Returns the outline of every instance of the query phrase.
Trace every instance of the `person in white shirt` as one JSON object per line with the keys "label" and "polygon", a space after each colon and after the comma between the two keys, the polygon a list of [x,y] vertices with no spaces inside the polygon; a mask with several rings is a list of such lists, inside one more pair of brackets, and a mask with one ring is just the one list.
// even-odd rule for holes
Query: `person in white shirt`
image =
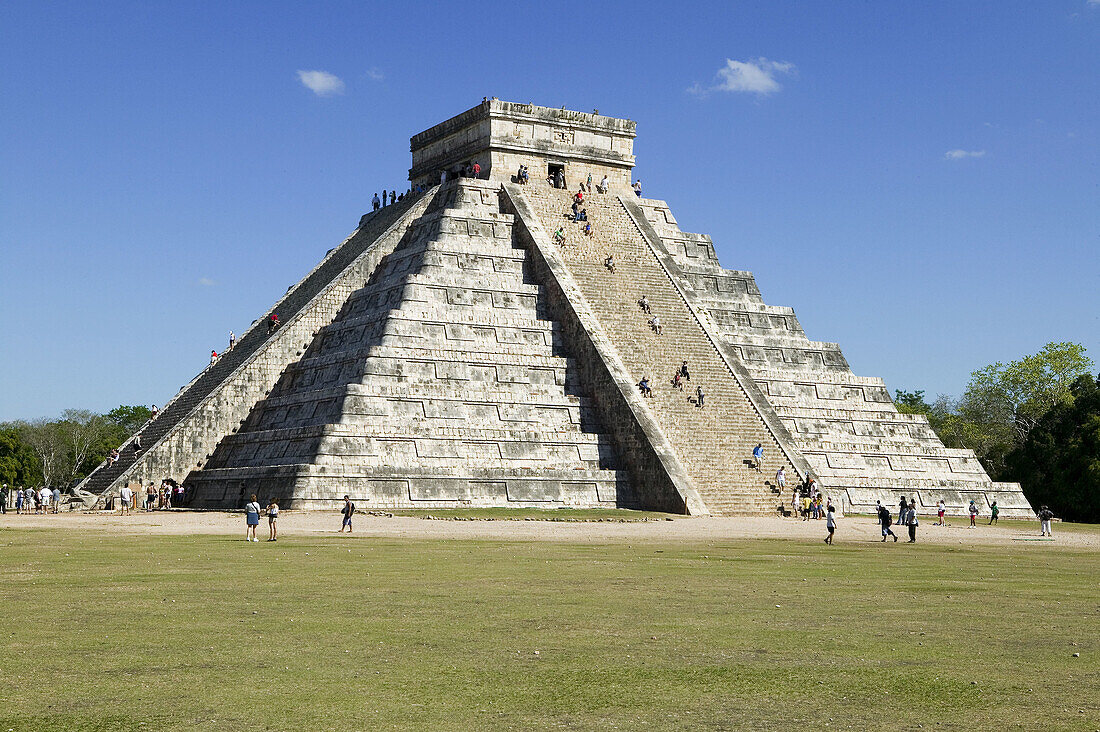
{"label": "person in white shirt", "polygon": [[827,509],[826,520],[826,526],[828,531],[828,535],[824,540],[824,542],[831,545],[833,543],[833,539],[836,526],[835,509],[831,504]]}
{"label": "person in white shirt", "polygon": [[121,515],[128,515],[133,496],[133,492],[128,485],[122,488],[119,493],[120,507],[120,511]]}
{"label": "person in white shirt", "polygon": [[601,182],[597,188],[598,192],[603,193],[607,193],[609,188],[609,180],[606,174],[602,178]]}

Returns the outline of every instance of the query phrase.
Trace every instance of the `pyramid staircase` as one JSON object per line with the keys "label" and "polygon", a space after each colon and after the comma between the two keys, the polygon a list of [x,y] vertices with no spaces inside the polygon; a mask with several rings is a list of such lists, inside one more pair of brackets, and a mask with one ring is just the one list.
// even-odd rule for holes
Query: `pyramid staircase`
{"label": "pyramid staircase", "polygon": [[888,505],[896,504],[898,495],[915,496],[924,510],[931,510],[942,499],[952,513],[963,513],[972,499],[985,508],[996,499],[1004,516],[1032,516],[1031,509],[1018,484],[992,482],[971,450],[944,447],[924,416],[898,413],[882,379],[854,375],[837,344],[808,340],[792,308],[765,304],[751,272],[721,268],[709,236],[682,232],[665,202],[644,198],[637,202],[647,226],[652,229],[680,268],[679,285],[691,294],[715,325],[717,334],[752,377],[790,433],[793,445],[806,457],[815,475],[848,508],[870,511],[877,499]]}
{"label": "pyramid staircase", "polygon": [[[360,285],[371,265],[370,252],[399,233],[401,226],[420,214],[436,194],[435,188],[420,196],[412,197],[364,216],[358,229],[341,245],[329,251],[323,260],[241,335],[234,348],[227,351],[178,391],[159,413],[119,448],[120,460],[110,467],[104,461],[76,487],[88,506],[102,506],[106,498],[128,483],[158,481],[167,476],[182,476],[205,463],[223,435],[236,429],[252,404],[270,390],[290,354],[302,351],[317,328],[329,323],[357,280]],[[269,335],[267,321],[272,312],[278,314],[282,325]],[[134,451],[135,439],[140,438],[141,451]]]}
{"label": "pyramid staircase", "polygon": [[[584,205],[595,232],[592,236],[583,235],[583,223],[573,223],[570,208],[573,192],[553,188],[540,181],[526,186],[506,186],[510,196],[524,198],[535,213],[544,232],[551,233],[564,225],[567,240],[558,248],[579,287],[636,382],[648,376],[654,393],[647,406],[676,450],[709,512],[725,514],[776,512],[784,501],[774,483],[774,474],[782,464],[792,486],[802,473],[767,423],[683,295],[626,208],[628,202],[616,195],[589,194]],[[662,334],[655,333],[637,302],[644,293],[654,314],[661,319]],[[686,359],[691,377],[681,391],[671,385],[673,374]],[[760,473],[749,465],[756,444],[765,446],[765,468]],[[701,385],[705,396],[702,408],[697,404],[694,389]],[[604,264],[608,254],[614,255],[614,274]]]}
{"label": "pyramid staircase", "polygon": [[336,318],[317,332],[302,356],[287,368],[268,396],[254,407],[241,429],[225,438],[203,469],[191,473],[186,483],[199,507],[237,506],[252,491],[300,508],[332,508],[346,494],[373,507],[431,507],[460,505],[569,506],[634,506],[638,504],[614,447],[579,380],[559,328],[540,307],[541,287],[528,278],[525,251],[512,243],[512,217],[499,212],[499,186],[482,181],[460,180],[446,184],[434,206],[410,226],[394,249],[378,263],[366,284],[348,295]]}

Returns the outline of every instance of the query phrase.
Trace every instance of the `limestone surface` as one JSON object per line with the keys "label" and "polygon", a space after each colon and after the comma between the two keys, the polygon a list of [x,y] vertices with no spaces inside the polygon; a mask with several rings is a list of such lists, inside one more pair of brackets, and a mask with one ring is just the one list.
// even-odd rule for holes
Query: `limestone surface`
{"label": "limestone surface", "polygon": [[[80,487],[102,500],[128,484],[169,478],[183,482],[193,507],[238,507],[251,492],[295,508],[333,508],[346,494],[369,507],[522,506],[627,506],[696,514],[761,514],[787,511],[796,485],[811,476],[841,510],[869,511],[877,500],[894,507],[902,495],[915,498],[926,515],[941,501],[956,515],[975,499],[984,515],[995,500],[1005,516],[1033,514],[1017,483],[992,483],[971,451],[945,448],[922,415],[899,414],[882,379],[855,376],[837,344],[808,340],[792,309],[765,303],[751,273],[721,267],[709,236],[684,232],[663,200],[639,198],[631,188],[635,122],[600,115],[489,100],[412,138],[410,180],[420,192],[362,218],[359,227],[245,332],[237,345],[192,380],[123,448],[120,462],[96,469]],[[765,452],[762,466],[751,455],[758,444]],[[786,489],[775,483],[779,467],[786,472]],[[272,332],[267,320],[277,312],[281,324]],[[525,186],[517,174],[521,165],[530,172]],[[687,377],[674,378],[686,361]]]}

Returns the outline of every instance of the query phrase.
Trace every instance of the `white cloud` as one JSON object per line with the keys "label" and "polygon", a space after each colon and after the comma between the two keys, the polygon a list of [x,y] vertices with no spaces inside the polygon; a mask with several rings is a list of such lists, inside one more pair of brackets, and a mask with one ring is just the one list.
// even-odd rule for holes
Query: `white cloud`
{"label": "white cloud", "polygon": [[969,151],[961,149],[954,149],[946,152],[945,155],[945,159],[950,160],[958,160],[968,158],[980,158],[985,156],[986,150]]}
{"label": "white cloud", "polygon": [[384,73],[376,67],[372,67],[365,72],[365,76],[369,79],[375,81],[383,81],[385,77]]}
{"label": "white cloud", "polygon": [[200,286],[209,287],[213,286],[217,283],[213,279],[206,277],[201,277],[198,279],[198,283]]}
{"label": "white cloud", "polygon": [[1087,4],[1090,6],[1096,7],[1100,7],[1100,0],[1087,0]]}
{"label": "white cloud", "polygon": [[746,92],[762,95],[771,94],[781,89],[777,76],[795,73],[796,67],[793,63],[771,61],[763,57],[754,60],[738,61],[726,59],[726,65],[717,71],[715,83],[708,87],[703,87],[697,83],[688,89],[689,93],[704,96],[714,91],[731,92]]}
{"label": "white cloud", "polygon": [[298,70],[297,75],[302,84],[319,96],[330,96],[343,93],[345,89],[345,83],[338,77],[328,72],[317,70]]}

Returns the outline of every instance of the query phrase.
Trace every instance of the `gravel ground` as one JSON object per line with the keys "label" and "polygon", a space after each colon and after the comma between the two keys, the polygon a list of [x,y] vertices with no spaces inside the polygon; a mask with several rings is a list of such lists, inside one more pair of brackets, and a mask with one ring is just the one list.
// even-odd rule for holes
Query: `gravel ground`
{"label": "gravel ground", "polygon": [[[425,539],[457,539],[578,542],[582,543],[683,542],[769,538],[787,538],[797,541],[821,541],[826,533],[824,520],[808,521],[777,517],[687,517],[664,520],[633,521],[491,520],[429,520],[416,516],[379,516],[356,514],[354,534],[345,538],[383,537]],[[108,513],[77,512],[52,515],[16,515],[10,512],[0,517],[0,530],[11,528],[59,529],[145,535],[182,534],[244,534],[244,518],[241,512],[172,510],[148,513],[138,512],[126,517]],[[1070,526],[1065,532],[1055,523],[1055,541],[1023,541],[1039,538],[1038,521],[1003,521],[996,527],[979,522],[977,529],[966,528],[966,519],[956,517],[948,527],[933,526],[934,519],[924,518],[918,531],[918,542],[959,545],[1010,545],[1095,549],[1100,547],[1100,533]],[[336,512],[300,512],[283,510],[279,517],[280,536],[335,534],[342,520]],[[881,538],[877,523],[869,516],[854,516],[839,519],[835,543],[877,543]],[[907,540],[903,527],[894,527],[902,544]],[[267,535],[267,520],[262,518],[258,534]]]}

